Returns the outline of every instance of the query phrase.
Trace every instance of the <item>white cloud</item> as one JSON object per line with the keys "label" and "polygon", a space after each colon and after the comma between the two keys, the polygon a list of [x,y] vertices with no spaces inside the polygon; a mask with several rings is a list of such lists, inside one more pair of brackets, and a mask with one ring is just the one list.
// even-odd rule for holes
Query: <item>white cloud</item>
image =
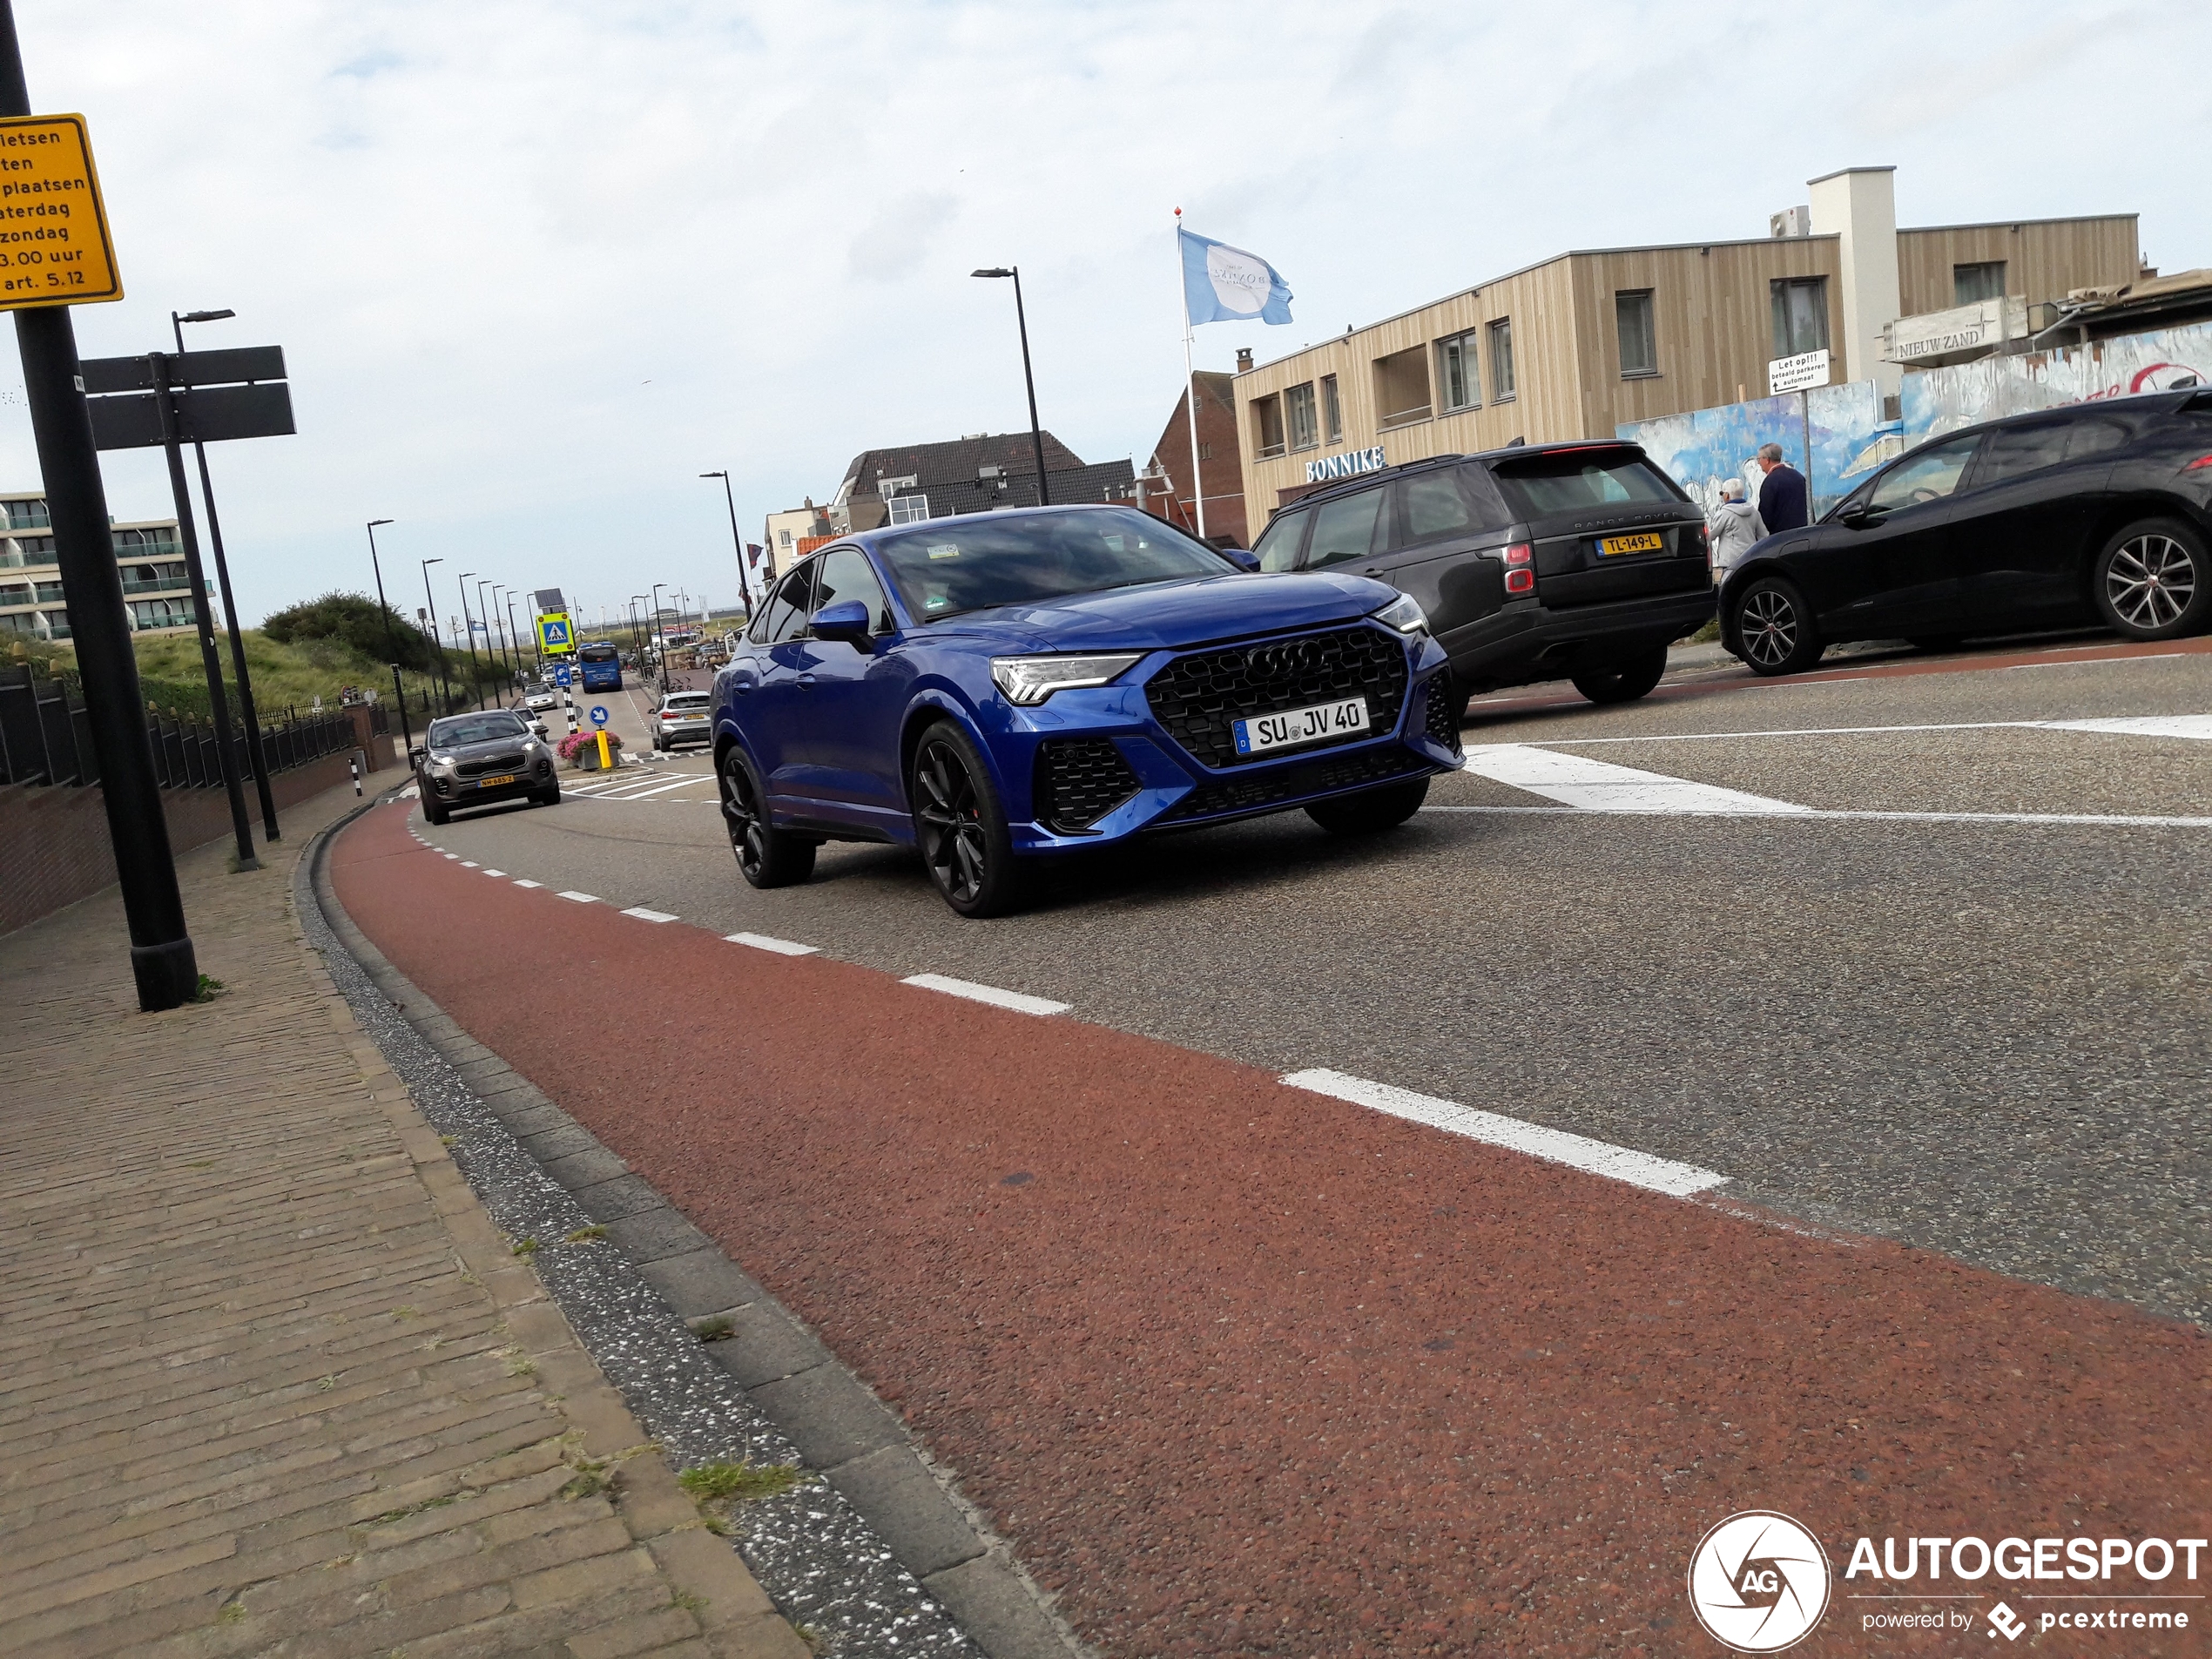
{"label": "white cloud", "polygon": [[[1240,343],[1267,356],[1572,246],[1757,234],[1811,176],[1850,163],[1895,162],[1906,221],[2140,211],[2146,243],[2168,268],[2212,262],[2199,165],[2188,145],[2145,138],[2134,84],[2212,49],[2212,10],[1955,0],[1764,9],[1749,33],[1738,9],[1595,0],[1574,8],[1426,3],[1377,13],[1301,0],[1266,7],[818,0],[805,4],[615,3],[582,0],[212,0],[203,5],[18,0],[34,99],[90,118],[130,299],[77,313],[87,355],[151,349],[167,339],[169,307],[234,307],[239,320],[197,330],[199,345],[284,344],[301,432],[212,453],[244,608],[252,615],[328,586],[368,584],[363,520],[389,516],[388,577],[427,556],[610,606],[655,579],[728,599],[735,582],[720,490],[697,473],[729,466],[748,535],[765,510],[826,496],[859,449],[1025,423],[1019,359],[1003,287],[968,278],[979,264],[1021,264],[1044,421],[1087,459],[1148,451],[1177,394],[1182,359],[1170,214],[1271,259],[1297,289],[1297,325],[1202,329],[1200,361],[1224,367]],[[160,464],[141,453],[109,460],[111,508],[121,517],[163,510]],[[0,482],[36,472],[20,408],[0,399]],[[2168,132],[2203,129],[2203,95],[2158,92]],[[2048,36],[2067,51],[2006,51]]]}

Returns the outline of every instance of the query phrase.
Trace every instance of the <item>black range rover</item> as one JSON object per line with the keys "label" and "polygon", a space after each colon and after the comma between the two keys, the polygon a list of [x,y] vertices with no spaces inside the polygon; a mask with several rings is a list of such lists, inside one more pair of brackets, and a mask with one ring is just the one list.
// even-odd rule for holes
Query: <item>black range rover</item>
{"label": "black range rover", "polygon": [[1700,629],[1715,613],[1703,512],[1635,444],[1583,442],[1438,456],[1359,476],[1300,499],[1276,516],[1253,550],[1265,570],[1315,570],[1338,564],[1389,583],[1415,599],[1427,614],[1430,631],[1448,653],[1459,696],[1562,678],[1595,703],[1625,701],[1647,694],[1664,673],[1669,644]]}

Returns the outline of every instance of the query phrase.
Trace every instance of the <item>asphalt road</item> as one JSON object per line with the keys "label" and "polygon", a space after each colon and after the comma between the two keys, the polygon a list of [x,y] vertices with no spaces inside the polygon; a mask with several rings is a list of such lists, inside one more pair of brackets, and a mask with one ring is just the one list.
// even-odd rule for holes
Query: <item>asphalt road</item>
{"label": "asphalt road", "polygon": [[1379,841],[1337,842],[1298,814],[1157,840],[1059,873],[1025,914],[983,924],[954,918],[903,850],[829,846],[805,887],[755,894],[733,869],[704,754],[627,771],[623,801],[571,796],[556,811],[512,808],[455,820],[435,839],[464,858],[724,932],[751,929],[897,974],[944,974],[1070,1003],[1077,1017],[1281,1071],[1323,1066],[1702,1166],[1730,1177],[1730,1197],[1824,1224],[1893,1237],[2009,1274],[2202,1323],[2212,1312],[2206,1081],[2212,1074],[2212,826],[2016,821],[1985,813],[2150,819],[2212,815],[2212,740],[2024,723],[2212,713],[2212,658],[2202,643],[2129,654],[2094,638],[1934,662],[1871,657],[1807,681],[1764,682],[1705,666],[1676,677],[1648,702],[1605,711],[1541,687],[1476,710],[1468,745],[1526,745],[1817,810],[1903,817],[1740,816],[1576,811],[1512,785],[1465,773],[1439,780],[1417,820]]}

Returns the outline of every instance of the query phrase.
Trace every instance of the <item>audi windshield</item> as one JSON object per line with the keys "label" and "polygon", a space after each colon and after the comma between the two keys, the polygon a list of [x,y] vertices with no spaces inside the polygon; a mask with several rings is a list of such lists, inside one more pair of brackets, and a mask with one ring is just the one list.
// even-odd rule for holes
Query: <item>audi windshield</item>
{"label": "audi windshield", "polygon": [[1045,603],[1064,597],[1162,582],[1231,574],[1238,568],[1211,550],[1151,516],[1131,509],[1110,508],[1000,516],[981,515],[940,520],[873,539],[873,548],[911,615],[925,623],[996,606]]}

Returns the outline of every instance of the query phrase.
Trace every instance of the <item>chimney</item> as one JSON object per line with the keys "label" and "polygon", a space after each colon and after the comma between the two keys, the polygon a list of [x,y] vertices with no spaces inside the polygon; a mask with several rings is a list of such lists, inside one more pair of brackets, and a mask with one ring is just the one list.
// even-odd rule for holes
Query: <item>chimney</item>
{"label": "chimney", "polygon": [[1812,234],[1838,236],[1844,361],[1834,379],[1872,380],[1884,397],[1898,394],[1902,368],[1882,359],[1882,330],[1901,314],[1893,165],[1847,169],[1810,181]]}
{"label": "chimney", "polygon": [[1253,366],[1253,354],[1251,347],[1238,347],[1236,355],[1236,373],[1243,373],[1251,371]]}

